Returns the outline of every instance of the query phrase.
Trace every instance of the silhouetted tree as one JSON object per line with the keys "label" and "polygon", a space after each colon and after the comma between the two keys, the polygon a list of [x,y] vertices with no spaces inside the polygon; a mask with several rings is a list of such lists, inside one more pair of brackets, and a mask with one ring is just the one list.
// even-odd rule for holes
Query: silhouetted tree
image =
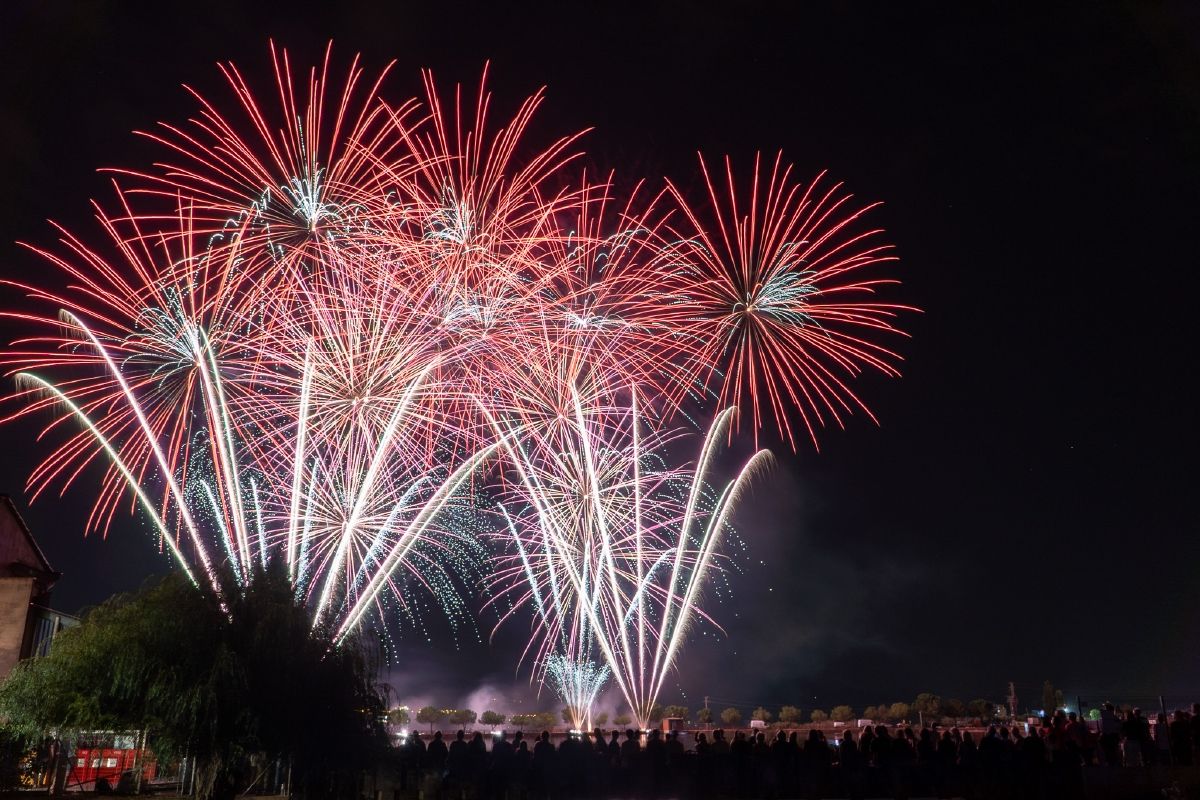
{"label": "silhouetted tree", "polygon": [[291,760],[293,791],[353,794],[360,770],[386,748],[385,709],[375,678],[375,667],[361,641],[353,639],[331,648],[333,631],[320,624],[314,630],[311,616],[296,595],[281,564],[252,572],[244,587],[219,599],[175,573],[148,583],[138,592],[114,597],[92,610],[79,626],[61,632],[48,656],[21,663],[0,687],[0,715],[11,732],[40,737],[48,729],[67,735],[88,730],[150,730],[152,748],[160,760],[188,755],[196,766],[197,794],[203,798],[229,798],[250,779],[242,776],[251,757]]}
{"label": "silhouetted tree", "polygon": [[685,720],[689,719],[690,710],[688,707],[680,705],[670,704],[663,709],[662,718],[679,718]]}
{"label": "silhouetted tree", "polygon": [[816,709],[811,712],[811,721],[818,724],[825,722],[828,718],[828,714],[824,711],[820,709]]}
{"label": "silhouetted tree", "polygon": [[418,710],[416,718],[418,723],[429,725],[430,731],[432,733],[434,725],[447,719],[447,711],[433,706],[427,706]]}
{"label": "silhouetted tree", "polygon": [[848,722],[854,720],[855,716],[852,707],[845,705],[834,706],[829,715],[833,721],[840,722]]}
{"label": "silhouetted tree", "polygon": [[712,723],[713,715],[711,709],[706,707],[699,710],[697,714],[697,718],[699,722],[705,725],[708,725]]}
{"label": "silhouetted tree", "polygon": [[981,699],[976,699],[971,701],[967,705],[967,709],[970,716],[979,718],[985,724],[994,716],[994,706],[991,702]]}
{"label": "silhouetted tree", "polygon": [[801,710],[797,707],[790,705],[785,705],[780,710],[778,717],[780,723],[788,725],[795,725],[801,720]]}
{"label": "silhouetted tree", "polygon": [[942,701],[940,697],[933,693],[919,693],[911,707],[911,713],[922,715],[926,721],[931,721],[940,718]]}
{"label": "silhouetted tree", "polygon": [[736,708],[730,707],[723,710],[720,716],[723,723],[728,726],[735,727],[739,725],[742,721],[742,713]]}
{"label": "silhouetted tree", "polygon": [[452,711],[449,715],[449,721],[453,724],[460,727],[465,727],[473,725],[476,722],[477,716],[475,711],[467,709],[459,709]]}
{"label": "silhouetted tree", "polygon": [[393,708],[388,713],[388,720],[389,724],[397,726],[403,726],[409,724],[411,719],[411,715],[410,710],[406,707]]}
{"label": "silhouetted tree", "polygon": [[770,722],[772,718],[771,714],[765,707],[759,706],[753,710],[751,717],[754,720],[759,720],[765,723]]}
{"label": "silhouetted tree", "polygon": [[1042,700],[1043,708],[1047,716],[1052,715],[1058,706],[1057,702],[1058,696],[1054,686],[1048,679],[1043,683],[1042,696]]}
{"label": "silhouetted tree", "polygon": [[943,701],[942,708],[943,714],[957,720],[966,716],[967,714],[966,704],[962,701],[956,698],[949,698]]}

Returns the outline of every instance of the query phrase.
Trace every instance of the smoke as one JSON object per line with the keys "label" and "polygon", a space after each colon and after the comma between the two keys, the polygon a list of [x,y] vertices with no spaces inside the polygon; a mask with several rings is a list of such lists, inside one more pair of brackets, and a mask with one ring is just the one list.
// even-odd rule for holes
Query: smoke
{"label": "smoke", "polygon": [[489,710],[508,715],[530,710],[529,701],[526,696],[530,689],[529,684],[484,682],[459,700],[457,707],[474,710],[478,713]]}
{"label": "smoke", "polygon": [[776,710],[780,705],[829,706],[889,692],[891,686],[920,680],[918,664],[905,655],[912,649],[903,632],[913,603],[936,602],[920,598],[932,574],[928,565],[914,558],[905,541],[889,531],[857,526],[856,499],[836,495],[804,473],[793,460],[779,459],[743,498],[733,520],[739,536],[728,543],[727,593],[710,591],[703,606],[723,632],[711,624],[697,624],[658,702],[679,703],[697,710],[709,695],[711,707],[737,706],[745,712],[760,704]]}
{"label": "smoke", "polygon": [[[505,714],[558,709],[559,702],[552,692],[544,690],[538,699],[536,686],[530,686],[528,679],[511,672],[511,666],[517,663],[519,651],[514,652],[511,643],[501,640],[490,646],[485,642],[465,643],[452,653],[434,643],[407,647],[402,644],[399,649],[402,654],[387,669],[383,677],[392,706],[405,705],[415,709],[428,705],[444,708],[470,709],[480,714],[487,709]],[[463,687],[474,687],[465,692]]]}

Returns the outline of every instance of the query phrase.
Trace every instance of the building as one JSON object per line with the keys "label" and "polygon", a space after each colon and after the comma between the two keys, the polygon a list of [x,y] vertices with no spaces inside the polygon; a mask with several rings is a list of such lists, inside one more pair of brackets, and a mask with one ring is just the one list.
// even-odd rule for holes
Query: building
{"label": "building", "polygon": [[62,629],[79,623],[77,617],[52,610],[49,605],[51,589],[61,574],[53,570],[9,496],[0,494],[0,679],[6,676],[23,659],[46,655],[51,639]]}

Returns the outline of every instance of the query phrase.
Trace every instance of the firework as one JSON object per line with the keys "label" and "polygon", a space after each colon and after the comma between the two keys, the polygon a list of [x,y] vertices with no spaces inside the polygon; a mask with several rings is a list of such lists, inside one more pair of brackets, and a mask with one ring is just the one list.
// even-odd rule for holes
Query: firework
{"label": "firework", "polygon": [[597,664],[591,661],[576,661],[566,656],[555,654],[548,659],[547,670],[556,691],[565,704],[574,730],[589,730],[591,726],[591,710],[600,692],[608,681],[609,671],[607,666]]}
{"label": "firework", "polygon": [[[187,210],[181,208],[169,226],[159,224],[157,236],[147,229],[148,222],[128,213],[127,195],[117,191],[124,215],[109,215],[96,205],[97,216],[116,258],[108,259],[65,230],[59,230],[65,254],[35,249],[65,274],[67,289],[59,291],[21,284],[14,284],[50,311],[8,313],[34,334],[13,343],[3,358],[12,369],[49,376],[96,424],[100,439],[85,430],[68,437],[29,477],[34,498],[59,478],[68,484],[103,452],[98,442],[123,443],[123,460],[141,482],[150,480],[157,458],[151,443],[166,443],[164,448],[185,463],[195,440],[195,417],[190,413],[202,400],[205,390],[199,366],[201,349],[220,349],[227,372],[242,371],[241,313],[237,305],[246,288],[245,277],[234,267],[235,251],[213,252],[189,233],[193,220]],[[125,483],[114,463],[107,466],[88,526],[108,529]],[[19,391],[17,417],[53,407],[59,411],[42,433],[63,430],[75,414],[65,411],[53,396]],[[225,401],[236,403],[244,381],[231,381],[235,394]],[[172,502],[169,492],[158,498],[163,513]],[[125,401],[136,395],[137,407]],[[205,342],[196,337],[204,330]]]}
{"label": "firework", "polygon": [[791,412],[795,411],[816,446],[816,428],[831,418],[839,425],[856,408],[873,415],[846,383],[867,367],[894,376],[899,355],[867,337],[879,334],[900,334],[893,320],[908,307],[875,300],[879,290],[897,281],[876,275],[872,268],[896,260],[890,245],[879,241],[880,229],[860,231],[855,224],[877,204],[856,208],[840,184],[824,187],[820,176],[806,186],[795,181],[780,152],[768,167],[756,156],[749,192],[739,191],[731,162],[726,158],[724,176],[714,177],[702,156],[700,160],[710,207],[707,214],[693,206],[675,184],[668,182],[669,191],[683,212],[684,224],[672,228],[677,246],[667,259],[677,269],[671,279],[683,284],[673,296],[686,298],[672,314],[689,328],[685,361],[705,386],[715,384],[720,403],[741,407],[755,432],[771,421],[793,448],[797,445]]}
{"label": "firework", "polygon": [[[513,494],[527,511],[515,516],[501,505],[511,544],[491,572],[497,591],[507,590],[512,609],[531,605],[539,622],[532,642],[536,679],[549,675],[574,716],[585,717],[608,672],[640,724],[645,724],[687,632],[698,613],[697,604],[738,496],[769,455],[758,451],[720,491],[714,492],[708,483],[721,439],[726,436],[734,408],[721,413],[707,432],[697,462],[691,467],[669,467],[663,452],[675,435],[643,430],[635,403],[615,422],[612,413],[587,415],[576,392],[573,437],[556,437],[557,458],[540,457],[552,448],[536,441],[539,431],[497,424],[498,435],[513,470]],[[595,672],[592,657],[603,659],[606,673]]]}
{"label": "firework", "polygon": [[[298,597],[311,607],[314,628],[336,616],[330,626],[337,642],[353,631],[368,611],[379,606],[381,593],[388,591],[403,605],[397,572],[413,563],[409,555],[420,546],[443,548],[459,535],[454,529],[434,525],[467,479],[486,459],[491,449],[476,452],[456,465],[452,461],[431,470],[414,464],[401,445],[423,375],[415,379],[376,439],[347,448],[328,448],[307,435],[314,364],[306,362],[292,474],[278,474],[244,461],[246,431],[258,426],[231,413],[214,349],[202,328],[189,331],[202,388],[205,425],[195,435],[206,440],[193,449],[199,456],[177,473],[149,423],[140,402],[113,357],[84,324],[74,319],[117,383],[173,501],[174,519],[167,518],[150,500],[121,452],[129,446],[113,442],[68,393],[33,373],[20,373],[17,379],[65,407],[104,451],[140,504],[182,570],[197,584],[203,579],[219,597],[245,586],[273,560],[282,560]],[[429,587],[430,575],[418,569],[413,576]],[[423,565],[440,563],[438,559],[423,559]]]}
{"label": "firework", "polygon": [[378,96],[391,64],[364,88],[364,72],[355,56],[338,93],[331,78],[331,44],[321,65],[295,76],[288,54],[270,46],[278,109],[260,103],[246,78],[233,63],[218,65],[236,101],[234,116],[219,111],[220,104],[185,86],[201,107],[186,127],[165,123],[142,135],[163,146],[167,152],[151,171],[111,170],[134,184],[137,193],[159,199],[173,207],[181,197],[195,210],[197,232],[217,246],[235,234],[240,240],[245,270],[256,274],[258,290],[288,291],[288,271],[322,259],[339,242],[371,235],[377,206],[395,193],[395,182],[417,166],[403,142],[416,102],[388,108]]}
{"label": "firework", "polygon": [[[140,509],[182,570],[220,595],[237,591],[273,562],[282,566],[319,627],[335,640],[405,604],[404,582],[423,584],[446,608],[465,609],[459,590],[479,547],[495,545],[484,582],[504,620],[528,611],[534,623],[528,650],[536,680],[555,686],[579,722],[610,679],[643,722],[695,619],[737,496],[767,457],[761,450],[728,483],[713,480],[715,453],[742,421],[755,434],[772,427],[789,443],[863,405],[848,382],[866,367],[894,375],[898,357],[873,337],[894,334],[898,306],[875,299],[891,281],[877,273],[893,256],[838,186],[798,185],[781,159],[756,165],[748,193],[738,190],[731,165],[718,180],[701,160],[708,201],[697,204],[672,182],[659,191],[578,168],[580,133],[564,135],[538,151],[525,143],[543,98],[539,90],[506,119],[495,112],[485,75],[474,91],[444,92],[427,72],[422,97],[394,104],[383,100],[387,69],[368,80],[356,57],[340,80],[328,49],[320,66],[303,72],[272,44],[273,101],[262,103],[234,64],[220,66],[233,96],[232,112],[193,91],[200,110],[187,125],[164,124],[147,136],[166,151],[151,169],[115,171],[116,203],[96,210],[102,245],[60,229],[58,248],[32,247],[64,277],[64,288],[17,284],[38,308],[8,313],[32,332],[2,354],[5,369],[21,378],[8,419],[49,412],[42,435],[58,442],[29,478],[32,494],[78,483],[94,463],[103,465],[88,528],[107,532],[124,504]],[[672,460],[685,430],[675,421],[709,417],[719,408],[694,464]]]}

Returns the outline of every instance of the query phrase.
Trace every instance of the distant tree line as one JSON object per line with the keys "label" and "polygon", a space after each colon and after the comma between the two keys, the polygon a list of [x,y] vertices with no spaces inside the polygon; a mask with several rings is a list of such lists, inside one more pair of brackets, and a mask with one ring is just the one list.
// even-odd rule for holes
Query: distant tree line
{"label": "distant tree line", "polygon": [[[933,693],[921,693],[911,702],[884,703],[865,707],[859,715],[851,705],[838,705],[827,710],[819,708],[806,709],[793,705],[784,705],[776,713],[762,706],[753,709],[749,719],[785,728],[806,724],[821,724],[826,722],[847,723],[860,719],[881,723],[975,719],[991,720],[997,712],[997,707],[990,701],[979,699],[966,702],[956,698],[943,698]],[[417,712],[416,721],[425,726],[449,723],[458,727],[468,727],[477,721],[490,729],[507,723],[515,728],[531,728],[550,729],[560,723],[571,724],[569,709],[563,708],[558,716],[548,711],[507,716],[488,709],[478,716],[471,710],[442,709],[428,705]],[[727,707],[716,713],[711,708],[700,708],[693,717],[690,707],[674,704],[666,705],[656,704],[650,709],[649,722],[657,726],[663,719],[680,719],[686,722],[712,726],[717,720],[726,727],[739,727],[745,722],[742,711],[736,707]],[[405,708],[391,711],[388,720],[394,725],[404,725],[410,722],[409,711]],[[611,717],[611,723],[619,728],[631,724],[632,717],[627,711]],[[592,717],[593,725],[604,726],[610,723],[608,712],[599,712]]]}

